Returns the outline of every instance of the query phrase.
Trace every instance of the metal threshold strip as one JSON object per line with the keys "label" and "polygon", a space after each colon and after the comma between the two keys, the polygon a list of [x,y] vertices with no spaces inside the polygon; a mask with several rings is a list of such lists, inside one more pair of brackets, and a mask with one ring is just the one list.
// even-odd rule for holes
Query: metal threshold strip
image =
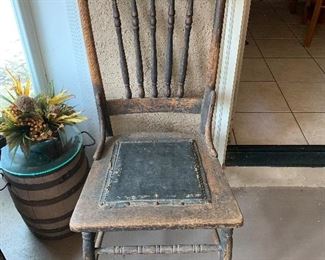
{"label": "metal threshold strip", "polygon": [[226,166],[253,166],[286,167],[325,167],[325,145],[228,145],[225,163]]}

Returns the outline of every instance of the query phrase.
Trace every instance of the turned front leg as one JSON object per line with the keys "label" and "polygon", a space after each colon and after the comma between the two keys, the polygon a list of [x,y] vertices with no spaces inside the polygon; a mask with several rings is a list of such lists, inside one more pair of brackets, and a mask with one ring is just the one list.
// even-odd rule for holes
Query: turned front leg
{"label": "turned front leg", "polygon": [[83,259],[86,260],[95,260],[95,234],[97,233],[91,232],[82,232],[83,246]]}
{"label": "turned front leg", "polygon": [[232,237],[233,233],[233,229],[231,228],[220,228],[222,229],[217,229],[217,232],[219,239],[221,247],[221,252],[220,259],[223,260],[231,260],[232,258],[232,257],[233,238]]}

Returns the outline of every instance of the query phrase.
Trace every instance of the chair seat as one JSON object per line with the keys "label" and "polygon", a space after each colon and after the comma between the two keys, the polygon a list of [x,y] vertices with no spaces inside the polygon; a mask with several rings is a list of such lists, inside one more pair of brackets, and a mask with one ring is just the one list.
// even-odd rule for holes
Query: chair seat
{"label": "chair seat", "polygon": [[70,222],[71,229],[75,231],[98,231],[151,229],[204,228],[215,228],[219,226],[236,227],[242,225],[242,217],[238,206],[224,177],[216,158],[211,157],[204,148],[200,139],[194,139],[190,136],[172,133],[156,134],[137,134],[128,136],[112,137],[106,143],[107,148],[101,160],[95,161],[74,212]]}
{"label": "chair seat", "polygon": [[203,203],[208,203],[209,193],[206,183],[205,173],[198,155],[196,143],[194,139],[160,139],[148,138],[144,140],[129,140],[129,138],[124,138],[115,142],[113,150],[112,167],[107,173],[107,177],[101,199],[101,205],[105,205],[111,207],[121,207],[151,205],[179,205]]}

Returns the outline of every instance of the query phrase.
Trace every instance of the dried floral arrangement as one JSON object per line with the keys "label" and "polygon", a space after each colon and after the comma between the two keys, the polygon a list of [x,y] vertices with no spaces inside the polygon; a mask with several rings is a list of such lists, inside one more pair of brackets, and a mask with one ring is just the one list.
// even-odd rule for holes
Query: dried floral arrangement
{"label": "dried floral arrangement", "polygon": [[0,122],[0,134],[5,137],[10,150],[14,150],[14,153],[20,147],[24,153],[28,155],[32,144],[54,139],[58,139],[64,132],[64,126],[77,124],[87,119],[65,102],[74,97],[66,91],[62,91],[56,95],[52,86],[49,94],[40,94],[34,97],[31,96],[31,83],[28,79],[24,84],[19,78],[8,71],[8,75],[12,78],[12,85],[7,95],[0,95],[10,104],[1,111]]}

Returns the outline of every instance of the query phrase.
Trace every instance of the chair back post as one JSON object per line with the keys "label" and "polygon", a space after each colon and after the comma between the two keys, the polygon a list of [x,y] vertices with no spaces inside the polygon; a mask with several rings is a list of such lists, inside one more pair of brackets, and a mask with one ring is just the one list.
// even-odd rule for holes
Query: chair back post
{"label": "chair back post", "polygon": [[178,84],[177,97],[179,98],[183,98],[184,94],[184,88],[187,70],[188,64],[189,48],[190,36],[192,27],[193,19],[193,8],[194,0],[188,0],[188,5],[186,13],[185,26],[184,38],[184,42],[181,59],[179,66],[179,71],[180,71],[178,79]]}
{"label": "chair back post", "polygon": [[218,69],[220,48],[222,34],[222,30],[225,10],[225,6],[226,0],[216,0],[213,27],[212,33],[209,53],[208,58],[208,68],[206,78],[206,86],[203,99],[201,110],[201,124],[200,128],[201,132],[204,136],[209,151],[212,156],[217,156],[217,153],[215,149],[213,144],[212,129],[212,125],[214,109],[215,105],[216,97],[215,89]]}
{"label": "chair back post", "polygon": [[95,153],[94,158],[96,160],[100,159],[104,146],[106,136],[112,136],[113,134],[110,119],[108,116],[105,93],[104,90],[96,51],[91,22],[88,3],[88,0],[78,0],[81,23],[83,34],[87,55],[88,62],[90,71],[91,79],[94,92],[98,114],[100,131],[100,139],[99,144]]}
{"label": "chair back post", "polygon": [[166,48],[166,52],[165,73],[165,89],[166,87],[165,93],[165,97],[168,98],[171,96],[171,80],[172,76],[173,58],[173,35],[174,31],[175,15],[175,0],[169,0],[168,3],[168,20],[167,18],[168,24],[167,43]]}
{"label": "chair back post", "polygon": [[158,68],[157,65],[157,51],[156,28],[157,24],[156,11],[156,7],[155,0],[150,0],[150,29],[151,49],[151,84],[152,92],[151,97],[154,98],[158,98],[157,81]]}
{"label": "chair back post", "polygon": [[218,67],[221,38],[225,7],[226,0],[215,0],[215,7],[213,27],[208,60],[208,67],[206,81],[206,85],[202,104],[200,99],[194,98],[184,98],[184,88],[186,77],[189,49],[190,36],[193,19],[193,0],[187,0],[187,6],[185,22],[184,39],[184,45],[182,49],[177,89],[177,98],[170,98],[171,94],[171,90],[170,86],[172,74],[173,52],[173,42],[175,7],[175,0],[168,0],[168,27],[166,47],[165,80],[165,98],[157,98],[158,94],[157,87],[157,58],[156,35],[156,15],[155,0],[149,1],[150,15],[149,20],[150,28],[151,50],[151,57],[152,65],[151,70],[152,92],[152,98],[145,98],[145,93],[143,83],[143,65],[140,41],[138,10],[136,0],[131,1],[131,8],[132,24],[136,65],[136,73],[137,85],[139,90],[137,99],[132,99],[132,95],[130,84],[128,66],[124,48],[121,22],[117,0],[111,0],[115,30],[117,35],[121,72],[126,94],[126,99],[110,100],[106,101],[93,35],[89,11],[88,0],[78,0],[80,12],[81,21],[91,75],[92,82],[95,94],[101,132],[101,138],[95,155],[95,159],[99,159],[103,149],[106,137],[113,134],[109,116],[118,114],[164,112],[201,113],[201,122],[200,131],[204,138],[210,154],[216,157],[216,152],[213,145],[212,136],[212,121],[216,96],[215,89]]}

